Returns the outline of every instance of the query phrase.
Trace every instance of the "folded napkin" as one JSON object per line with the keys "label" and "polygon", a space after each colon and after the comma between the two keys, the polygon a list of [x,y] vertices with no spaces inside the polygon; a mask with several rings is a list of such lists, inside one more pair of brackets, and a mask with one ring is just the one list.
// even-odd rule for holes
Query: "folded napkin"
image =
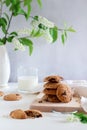
{"label": "folded napkin", "polygon": [[67,84],[69,84],[70,87],[71,85],[71,87],[75,93],[79,95],[81,98],[81,96],[86,97],[87,97],[87,80],[69,80],[68,79]]}

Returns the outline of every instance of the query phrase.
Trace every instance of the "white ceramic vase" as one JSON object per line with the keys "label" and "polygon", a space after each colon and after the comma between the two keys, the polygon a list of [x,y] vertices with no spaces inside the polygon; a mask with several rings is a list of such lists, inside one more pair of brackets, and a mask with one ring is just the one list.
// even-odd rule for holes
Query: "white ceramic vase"
{"label": "white ceramic vase", "polygon": [[0,88],[8,86],[7,85],[9,80],[10,74],[10,64],[8,55],[7,50],[5,45],[1,45],[3,46],[0,46]]}

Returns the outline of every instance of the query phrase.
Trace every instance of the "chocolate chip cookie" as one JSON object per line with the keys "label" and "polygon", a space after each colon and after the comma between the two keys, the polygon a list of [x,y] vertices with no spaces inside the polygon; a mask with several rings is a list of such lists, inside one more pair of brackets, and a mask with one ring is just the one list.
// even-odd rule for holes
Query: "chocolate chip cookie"
{"label": "chocolate chip cookie", "polygon": [[8,94],[4,96],[3,99],[7,101],[16,101],[21,99],[23,97],[19,94]]}
{"label": "chocolate chip cookie", "polygon": [[10,113],[10,117],[16,119],[24,119],[28,118],[26,113],[22,110],[20,109],[16,109],[18,110],[15,110]]}
{"label": "chocolate chip cookie", "polygon": [[57,83],[62,80],[63,80],[63,77],[56,75],[50,75],[52,76],[48,76],[44,78],[44,82],[48,82]]}
{"label": "chocolate chip cookie", "polygon": [[55,83],[47,82],[49,83],[45,83],[43,87],[49,89],[57,89],[57,88],[59,85],[59,83]]}
{"label": "chocolate chip cookie", "polygon": [[41,101],[43,102],[43,101],[55,103],[61,102],[60,101],[57,97],[56,95],[45,95],[43,96]]}
{"label": "chocolate chip cookie", "polygon": [[53,89],[45,88],[43,91],[44,94],[49,95],[56,95],[56,89]]}
{"label": "chocolate chip cookie", "polygon": [[60,83],[58,89],[57,87],[56,95],[59,100],[64,103],[66,103],[70,102],[72,98],[72,94],[71,89],[68,85]]}
{"label": "chocolate chip cookie", "polygon": [[29,119],[30,118],[37,118],[42,117],[42,113],[38,110],[28,109],[30,110],[26,110],[25,112]]}

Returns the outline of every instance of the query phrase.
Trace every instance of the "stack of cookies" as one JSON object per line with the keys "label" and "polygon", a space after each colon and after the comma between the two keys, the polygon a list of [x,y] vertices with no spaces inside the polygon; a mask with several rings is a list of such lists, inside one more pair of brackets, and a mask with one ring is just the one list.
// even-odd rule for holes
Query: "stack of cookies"
{"label": "stack of cookies", "polygon": [[43,91],[44,95],[43,99],[44,101],[53,102],[60,102],[56,95],[56,92],[59,84],[62,79],[63,81],[63,78],[59,76],[54,76],[56,75],[52,76],[54,75],[50,76],[49,76],[44,79],[44,82],[46,82],[44,85],[44,90]]}
{"label": "stack of cookies", "polygon": [[68,85],[61,83],[61,79],[62,80],[64,79],[60,76],[49,76],[45,78],[44,81],[45,82],[46,82],[44,85],[44,90],[43,91],[44,95],[42,99],[42,101],[51,102],[58,103],[56,102],[61,102],[66,103],[71,101],[72,97],[72,93],[70,87]]}

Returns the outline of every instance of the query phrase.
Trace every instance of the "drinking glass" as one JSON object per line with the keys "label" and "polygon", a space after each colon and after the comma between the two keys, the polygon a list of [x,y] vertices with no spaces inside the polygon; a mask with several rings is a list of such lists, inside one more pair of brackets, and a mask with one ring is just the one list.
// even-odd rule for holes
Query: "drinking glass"
{"label": "drinking glass", "polygon": [[37,88],[38,82],[38,69],[36,68],[32,68],[31,66],[31,68],[24,66],[22,66],[18,68],[18,89],[24,91],[29,91],[35,88],[36,86]]}

